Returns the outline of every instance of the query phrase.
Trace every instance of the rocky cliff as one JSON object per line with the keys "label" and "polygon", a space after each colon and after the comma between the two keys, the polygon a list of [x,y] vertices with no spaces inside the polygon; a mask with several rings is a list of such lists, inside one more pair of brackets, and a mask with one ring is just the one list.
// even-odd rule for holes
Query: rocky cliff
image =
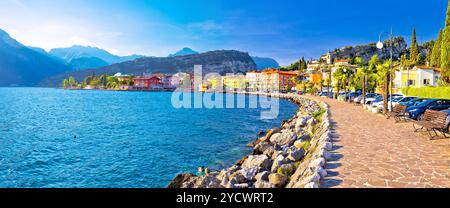
{"label": "rocky cliff", "polygon": [[203,74],[212,73],[218,73],[222,74],[243,72],[256,69],[256,65],[248,53],[231,50],[221,50],[219,51],[213,51],[200,54],[196,54],[183,56],[158,58],[151,57],[147,58],[142,58],[131,61],[120,63],[105,67],[74,72],[69,72],[48,78],[41,83],[41,86],[51,87],[55,87],[59,86],[62,80],[67,77],[72,76],[79,81],[82,81],[85,77],[93,74],[98,75],[104,74],[111,75],[120,72],[123,74],[142,75],[144,73],[168,73],[173,74],[179,72],[193,72],[194,65],[203,65]]}
{"label": "rocky cliff", "polygon": [[[385,47],[381,50],[377,48],[375,43],[367,44],[368,45],[349,46],[341,48],[335,50],[330,52],[333,58],[340,59],[344,59],[358,57],[362,57],[367,63],[373,55],[378,55],[380,59],[390,59],[390,43],[387,39],[384,43]],[[407,53],[407,43],[403,37],[395,37],[393,41],[393,56],[395,60],[401,57],[401,55]]]}

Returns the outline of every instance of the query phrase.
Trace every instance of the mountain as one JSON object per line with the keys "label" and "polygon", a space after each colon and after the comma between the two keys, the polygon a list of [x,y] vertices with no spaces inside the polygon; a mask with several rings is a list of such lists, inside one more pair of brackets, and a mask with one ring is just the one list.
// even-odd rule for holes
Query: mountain
{"label": "mountain", "polygon": [[52,49],[49,53],[64,60],[66,63],[70,63],[74,59],[85,58],[89,58],[94,57],[103,60],[109,64],[113,64],[132,60],[144,57],[140,55],[122,56],[124,57],[114,55],[102,49],[95,47],[83,46],[76,45],[68,48],[58,48]]}
{"label": "mountain", "polygon": [[198,54],[200,53],[189,48],[186,47],[184,48],[183,49],[179,51],[174,54],[170,54],[169,57],[175,57],[180,56],[191,55]]}
{"label": "mountain", "polygon": [[110,64],[101,59],[96,57],[83,57],[81,58],[76,58],[71,60],[68,64],[69,67],[74,70],[79,70],[97,68],[108,66]]}
{"label": "mountain", "polygon": [[256,65],[248,53],[232,50],[221,50],[219,51],[213,51],[200,54],[172,57],[159,58],[151,57],[142,58],[131,61],[111,65],[102,68],[68,72],[51,77],[43,81],[40,85],[48,87],[58,87],[63,79],[72,76],[78,81],[82,81],[85,77],[93,74],[98,75],[106,74],[109,75],[113,75],[119,72],[124,74],[141,75],[146,72],[155,73],[169,73],[173,74],[179,72],[192,72],[195,65],[203,65],[203,75],[210,73],[217,73],[222,74],[244,72],[255,69]]}
{"label": "mountain", "polygon": [[271,58],[258,57],[254,56],[252,58],[257,66],[257,69],[260,70],[270,68],[278,68],[280,67],[279,63],[275,60]]}
{"label": "mountain", "polygon": [[48,76],[59,74],[67,70],[67,67],[63,64],[42,53],[41,51],[27,47],[10,37],[8,33],[0,29],[0,86],[34,86]]}

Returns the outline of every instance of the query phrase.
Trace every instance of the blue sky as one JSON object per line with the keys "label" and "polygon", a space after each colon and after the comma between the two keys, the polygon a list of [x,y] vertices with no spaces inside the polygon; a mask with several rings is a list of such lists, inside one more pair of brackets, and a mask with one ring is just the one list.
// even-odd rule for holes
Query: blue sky
{"label": "blue sky", "polygon": [[285,66],[303,56],[306,58],[317,57],[331,49],[348,45],[361,44],[377,41],[380,32],[389,30],[392,25],[395,34],[404,36],[409,40],[413,26],[417,27],[418,40],[423,43],[435,37],[444,24],[447,4],[448,0],[380,0],[374,1],[340,0],[280,0],[274,1],[258,0],[108,0],[0,0],[0,28],[5,30],[22,43],[32,46],[41,47],[47,50],[57,47],[67,47],[75,44],[97,46],[119,55],[140,54],[152,56],[166,56],[186,46],[201,52],[220,49],[235,49],[248,52],[256,56],[273,57]]}

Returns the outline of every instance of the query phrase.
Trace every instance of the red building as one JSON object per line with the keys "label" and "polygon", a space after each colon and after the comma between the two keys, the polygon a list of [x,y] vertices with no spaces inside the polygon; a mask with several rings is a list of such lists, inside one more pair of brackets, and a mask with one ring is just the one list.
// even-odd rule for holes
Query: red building
{"label": "red building", "polygon": [[161,81],[161,79],[156,76],[143,76],[139,77],[136,77],[133,79],[134,83],[134,88],[138,90],[155,90],[162,89],[163,85]]}

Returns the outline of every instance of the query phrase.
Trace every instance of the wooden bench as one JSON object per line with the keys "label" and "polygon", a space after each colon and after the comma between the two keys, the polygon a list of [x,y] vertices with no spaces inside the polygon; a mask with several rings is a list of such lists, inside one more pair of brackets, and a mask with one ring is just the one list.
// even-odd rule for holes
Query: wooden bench
{"label": "wooden bench", "polygon": [[[418,121],[413,121],[413,127],[415,128],[415,132],[425,129],[428,133],[430,135],[431,139],[438,137],[437,131],[441,132],[444,136],[445,138],[449,138],[445,135],[446,121],[448,114],[444,112],[437,111],[431,110],[426,110],[424,115],[422,119]],[[432,135],[431,132],[434,132],[435,136]],[[416,127],[418,126],[422,127],[420,128]]]}
{"label": "wooden bench", "polygon": [[402,118],[405,122],[407,119],[406,112],[407,106],[398,104],[398,105],[395,106],[393,111],[387,113],[387,119],[391,119],[389,118],[394,117],[395,121],[398,122],[402,120]]}

